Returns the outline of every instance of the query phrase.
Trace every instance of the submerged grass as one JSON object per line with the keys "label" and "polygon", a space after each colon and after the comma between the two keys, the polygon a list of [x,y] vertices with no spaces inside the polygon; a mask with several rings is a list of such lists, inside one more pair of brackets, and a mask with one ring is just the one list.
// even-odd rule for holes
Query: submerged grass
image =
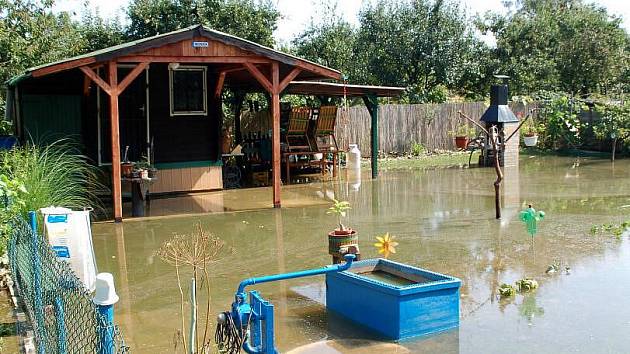
{"label": "submerged grass", "polygon": [[[468,166],[470,154],[469,152],[445,152],[443,153],[437,153],[425,154],[418,156],[388,157],[389,158],[379,159],[379,168],[386,169],[424,169]],[[471,161],[475,165],[478,160],[479,152],[474,152]],[[364,160],[363,163],[369,165],[369,160]]]}

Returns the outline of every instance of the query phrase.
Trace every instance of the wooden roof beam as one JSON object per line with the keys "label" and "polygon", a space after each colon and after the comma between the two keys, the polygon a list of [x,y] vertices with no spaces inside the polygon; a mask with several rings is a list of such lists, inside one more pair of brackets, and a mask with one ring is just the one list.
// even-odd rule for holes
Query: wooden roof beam
{"label": "wooden roof beam", "polygon": [[265,89],[268,93],[273,93],[273,88],[272,84],[268,79],[254,64],[249,62],[246,62],[242,64],[244,65],[244,66]]}
{"label": "wooden roof beam", "polygon": [[59,72],[94,63],[96,60],[91,57],[89,58],[84,58],[71,61],[65,62],[60,63],[34,70],[31,74],[34,77],[38,77],[47,75]]}
{"label": "wooden roof beam", "polygon": [[135,78],[143,71],[148,67],[149,63],[150,62],[141,62],[122,80],[116,89],[117,93],[118,94],[122,93]]}
{"label": "wooden roof beam", "polygon": [[320,66],[313,64],[300,60],[296,61],[296,65],[307,71],[309,71],[313,73],[331,78],[331,79],[340,80],[343,78],[340,72]]}
{"label": "wooden roof beam", "polygon": [[279,84],[278,90],[281,92],[288,86],[290,82],[298,76],[302,71],[302,69],[298,67],[294,67],[285,77]]}
{"label": "wooden roof beam", "polygon": [[81,66],[79,69],[88,77],[93,81],[110,96],[114,93],[110,85],[108,84],[102,79],[90,68],[86,66]]}
{"label": "wooden roof beam", "polygon": [[227,74],[226,71],[221,71],[223,72],[220,72],[214,92],[214,96],[215,98],[219,98],[221,95],[226,75]]}
{"label": "wooden roof beam", "polygon": [[257,56],[215,56],[211,57],[203,56],[160,56],[138,55],[132,56],[125,56],[117,59],[118,62],[147,62],[170,63],[174,62],[183,63],[204,63],[227,64],[233,64],[231,63],[240,64],[245,63],[268,64],[271,62],[269,59]]}

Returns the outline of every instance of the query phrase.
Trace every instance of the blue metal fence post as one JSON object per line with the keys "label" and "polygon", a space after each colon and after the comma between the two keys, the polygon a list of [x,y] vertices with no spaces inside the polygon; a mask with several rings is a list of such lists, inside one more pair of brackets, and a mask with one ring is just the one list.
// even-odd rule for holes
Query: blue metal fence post
{"label": "blue metal fence post", "polygon": [[39,333],[37,345],[38,353],[45,354],[45,347],[46,345],[44,341],[45,335],[44,331],[45,327],[44,320],[42,288],[41,273],[41,265],[39,247],[39,240],[37,222],[37,216],[35,211],[29,211],[29,221],[33,236],[31,241],[33,265],[32,263],[33,273],[35,313],[37,328],[37,332]]}
{"label": "blue metal fence post", "polygon": [[113,354],[115,349],[114,344],[114,310],[113,305],[118,302],[119,298],[115,291],[112,273],[99,273],[96,277],[96,290],[93,302],[97,305],[98,311],[101,316],[102,322],[100,323],[99,334],[99,349],[98,354]]}
{"label": "blue metal fence post", "polygon": [[66,354],[67,352],[66,334],[64,309],[63,302],[62,298],[58,295],[55,300],[55,315],[57,323],[57,334],[58,346],[57,344],[59,354]]}
{"label": "blue metal fence post", "polygon": [[97,307],[100,314],[104,322],[100,324],[101,328],[99,330],[99,339],[100,343],[99,348],[99,354],[113,354],[114,352],[113,334],[114,314],[113,305],[98,305]]}

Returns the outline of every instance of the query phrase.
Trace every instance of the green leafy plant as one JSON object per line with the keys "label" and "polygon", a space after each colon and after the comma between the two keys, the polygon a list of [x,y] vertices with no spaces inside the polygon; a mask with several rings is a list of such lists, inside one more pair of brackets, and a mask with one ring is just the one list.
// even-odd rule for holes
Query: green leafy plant
{"label": "green leafy plant", "polygon": [[539,112],[539,116],[541,123],[546,128],[543,138],[543,142],[546,147],[551,148],[570,147],[575,148],[581,144],[584,136],[584,132],[587,124],[580,121],[580,113],[587,108],[582,102],[567,94],[550,93],[544,92],[539,98],[542,103]]}
{"label": "green leafy plant", "polygon": [[140,170],[140,169],[144,169],[147,170],[152,168],[152,166],[148,158],[144,155],[143,155],[140,160],[134,163],[134,168]]}
{"label": "green leafy plant", "polygon": [[522,127],[524,135],[525,136],[535,136],[544,133],[545,128],[543,124],[538,123],[532,118],[530,118],[524,123]]}
{"label": "green leafy plant", "polygon": [[0,136],[2,136],[13,135],[14,133],[13,125],[11,121],[4,119],[0,119]]}
{"label": "green leafy plant", "polygon": [[593,235],[607,233],[619,238],[627,231],[630,231],[630,220],[626,220],[618,224],[616,223],[609,223],[594,225],[591,226],[590,233]]}
{"label": "green leafy plant", "polygon": [[411,155],[414,156],[420,156],[426,153],[427,149],[422,144],[417,142],[413,142],[411,146]]}
{"label": "green leafy plant", "polygon": [[520,292],[526,292],[534,290],[538,288],[538,283],[535,279],[531,278],[524,278],[517,281],[516,280],[515,286],[516,284],[516,289]]}
{"label": "green leafy plant", "polygon": [[333,203],[331,207],[328,208],[327,214],[333,214],[337,216],[338,220],[339,231],[345,231],[349,230],[342,224],[342,218],[346,216],[347,210],[351,209],[350,203],[347,201],[340,201],[333,198]]}
{"label": "green leafy plant", "polygon": [[506,298],[511,297],[516,295],[516,290],[512,285],[504,283],[499,286],[498,291],[499,295],[503,298]]}
{"label": "green leafy plant", "polygon": [[611,142],[612,150],[612,154],[611,161],[615,160],[616,149],[619,142],[625,145],[630,145],[630,103],[626,102],[625,104],[616,104],[612,103],[608,104],[600,103],[595,106],[600,118],[593,126],[593,131],[596,137],[601,140],[607,140]]}
{"label": "green leafy plant", "polygon": [[10,179],[6,174],[0,174],[0,255],[4,254],[8,238],[12,230],[11,225],[11,220],[22,212],[24,208],[26,194],[28,193],[23,183],[18,179]]}
{"label": "green leafy plant", "polygon": [[454,137],[465,137],[472,138],[476,136],[476,129],[473,127],[471,127],[466,124],[462,124],[457,126],[454,130],[448,132],[448,135]]}

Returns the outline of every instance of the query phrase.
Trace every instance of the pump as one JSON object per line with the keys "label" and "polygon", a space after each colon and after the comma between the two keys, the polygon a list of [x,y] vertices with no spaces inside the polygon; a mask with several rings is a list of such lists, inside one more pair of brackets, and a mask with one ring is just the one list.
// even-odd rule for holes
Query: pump
{"label": "pump", "polygon": [[215,335],[216,342],[222,351],[229,354],[236,354],[242,349],[251,354],[274,354],[278,353],[275,347],[273,304],[263,299],[257,291],[249,291],[249,300],[245,291],[246,286],[265,283],[345,271],[350,268],[355,258],[354,254],[344,254],[345,263],[326,266],[321,268],[246,279],[240,283],[235,295],[235,300],[231,306],[231,310],[219,314],[217,320],[217,329]]}

